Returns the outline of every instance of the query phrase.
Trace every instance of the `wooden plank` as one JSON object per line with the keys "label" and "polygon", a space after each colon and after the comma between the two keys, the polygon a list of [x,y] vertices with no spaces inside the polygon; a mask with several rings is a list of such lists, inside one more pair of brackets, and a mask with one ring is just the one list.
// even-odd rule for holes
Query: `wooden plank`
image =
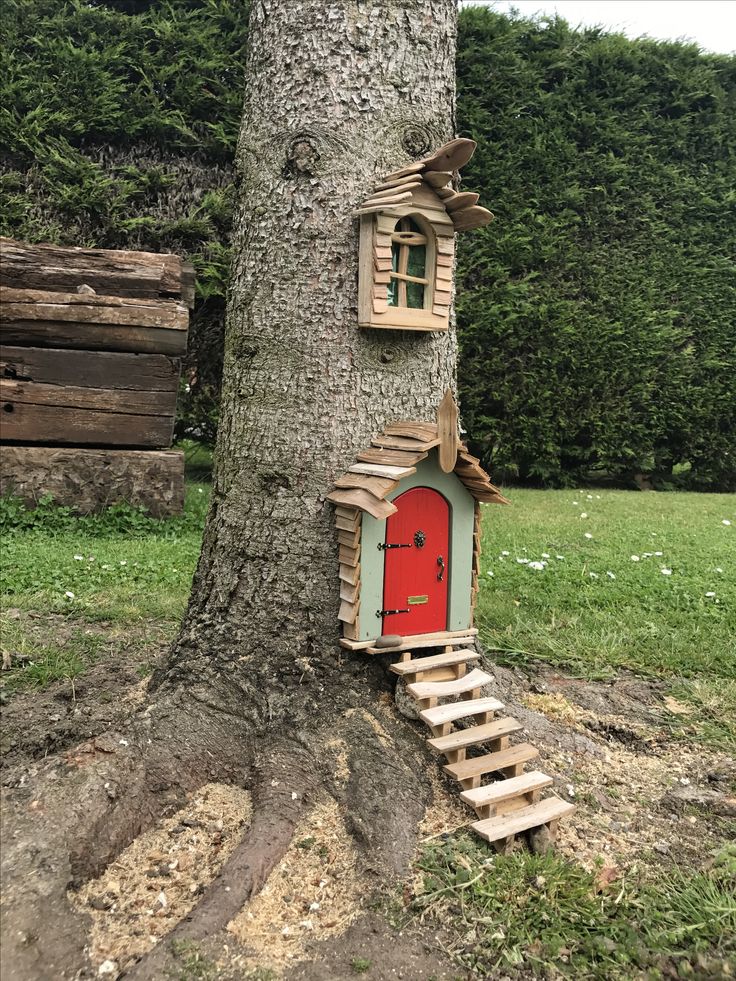
{"label": "wooden plank", "polygon": [[384,182],[392,181],[406,176],[418,173],[424,169],[424,164],[420,162],[416,162],[408,165],[396,171],[387,174],[382,177]]}
{"label": "wooden plank", "polygon": [[337,503],[349,504],[367,512],[377,519],[384,519],[399,510],[393,504],[375,497],[364,489],[351,489],[347,490],[337,489],[327,495],[327,499]]}
{"label": "wooden plank", "polygon": [[435,316],[432,311],[409,308],[392,307],[385,313],[371,316],[370,328],[384,329],[418,331],[446,330],[448,326],[446,318]]}
{"label": "wooden plank", "polygon": [[339,569],[339,576],[340,580],[350,583],[352,585],[356,585],[360,579],[360,566],[351,566],[344,564],[340,564]]}
{"label": "wooden plank", "polygon": [[365,213],[366,209],[371,209],[378,206],[381,210],[408,203],[412,200],[412,192],[399,193],[383,196],[382,191],[378,194],[374,195],[363,202],[358,210],[359,213]]}
{"label": "wooden plank", "polygon": [[401,450],[383,450],[372,447],[359,452],[356,457],[359,462],[383,465],[388,465],[404,467],[412,467],[426,458],[427,454],[420,452],[409,452]]}
{"label": "wooden plank", "polygon": [[164,448],[171,446],[174,422],[173,416],[139,415],[46,405],[3,401],[0,416],[0,440],[27,443],[55,443],[74,446]]}
{"label": "wooden plank", "polygon": [[438,254],[436,258],[436,262],[439,267],[446,267],[451,269],[454,265],[454,248],[452,253],[448,253]]}
{"label": "wooden plank", "polygon": [[488,742],[493,742],[523,729],[523,725],[513,718],[501,718],[481,725],[473,726],[439,737],[428,739],[427,744],[434,750],[441,753],[452,752]]}
{"label": "wooden plank", "polygon": [[365,650],[370,654],[378,653],[383,654],[409,651],[415,648],[437,647],[451,645],[461,646],[475,643],[475,638],[479,631],[475,628],[471,627],[466,630],[453,632],[443,631],[428,634],[414,635],[403,637],[400,643],[388,648],[374,648],[376,638],[353,643],[340,644],[348,649],[353,650]]}
{"label": "wooden plank", "polygon": [[407,691],[418,700],[464,694],[476,690],[493,681],[492,676],[477,668],[463,677],[449,682],[417,682],[407,686]]}
{"label": "wooden plank", "polygon": [[437,242],[437,251],[440,256],[447,256],[451,257],[454,256],[455,247],[454,246],[454,239],[444,236],[442,237],[438,237]]}
{"label": "wooden plank", "polygon": [[378,498],[383,499],[390,493],[398,487],[398,482],[395,480],[367,475],[368,474],[354,474],[349,472],[335,481],[335,486],[341,488],[361,488],[368,491]]}
{"label": "wooden plank", "polygon": [[347,519],[353,525],[357,524],[360,520],[360,513],[356,508],[339,504],[335,508],[335,513],[337,517],[341,517]]}
{"label": "wooden plank", "polygon": [[438,437],[428,440],[423,440],[413,437],[384,434],[371,439],[372,446],[381,449],[390,449],[420,452],[427,452],[439,445],[440,441]]}
{"label": "wooden plank", "polygon": [[180,451],[140,451],[4,445],[0,454],[0,495],[18,495],[32,506],[46,495],[51,495],[57,503],[68,506],[83,514],[91,513],[121,501],[146,508],[154,516],[160,517],[181,512],[184,501],[184,454]]}
{"label": "wooden plank", "polygon": [[466,231],[485,226],[493,220],[494,216],[490,211],[482,207],[476,205],[455,211],[452,216],[454,226],[456,231]]}
{"label": "wooden plank", "polygon": [[550,797],[508,814],[486,819],[475,823],[471,826],[478,835],[488,841],[492,842],[556,821],[574,812],[576,806],[556,797]]}
{"label": "wooden plank", "polygon": [[81,387],[172,393],[177,393],[181,361],[164,355],[25,347],[5,345],[0,347],[0,377],[56,385],[70,385]]}
{"label": "wooden plank", "polygon": [[476,145],[475,141],[465,138],[456,138],[441,147],[432,155],[424,158],[422,162],[426,171],[446,171],[453,172],[462,168],[470,159],[475,151]]}
{"label": "wooden plank", "polygon": [[389,186],[380,187],[373,191],[369,198],[366,199],[363,206],[370,204],[389,200],[393,203],[411,199],[411,192],[421,187],[421,180],[409,181],[401,185],[397,185],[392,182]]}
{"label": "wooden plank", "polygon": [[362,463],[357,463],[349,468],[349,473],[354,474],[362,474],[399,480],[416,472],[416,467],[408,467],[386,466]]}
{"label": "wooden plank", "polygon": [[176,392],[155,392],[135,390],[81,387],[70,385],[45,384],[0,377],[0,399],[4,403],[4,414],[13,412],[5,406],[21,403],[31,405],[54,406],[103,412],[174,417],[176,405]]}
{"label": "wooden plank", "polygon": [[437,727],[449,723],[479,715],[484,715],[505,709],[504,703],[492,697],[487,697],[476,699],[464,700],[420,711],[420,718],[427,724],[433,727]]}
{"label": "wooden plank", "polygon": [[463,664],[480,659],[480,654],[472,649],[451,650],[451,651],[437,655],[415,658],[395,663],[390,666],[390,671],[401,676],[420,674],[438,667],[451,667],[459,664]]}
{"label": "wooden plank", "polygon": [[[353,521],[344,518],[339,515],[336,515],[335,520],[335,526],[338,531],[343,531],[347,534],[353,535],[355,532],[360,530],[360,520],[353,520]],[[362,512],[358,512],[359,515]]]}
{"label": "wooden plank", "polygon": [[444,188],[453,178],[453,174],[448,171],[427,171],[423,176],[423,180],[436,191],[437,189]]}
{"label": "wooden plank", "polygon": [[359,589],[358,585],[352,585],[342,581],[340,583],[340,599],[354,605],[358,602]]}
{"label": "wooden plank", "polygon": [[339,620],[345,623],[354,623],[357,618],[359,610],[359,603],[350,603],[343,600],[340,605],[338,616]]}
{"label": "wooden plank", "polygon": [[438,409],[437,418],[438,435],[440,439],[439,454],[439,463],[441,470],[445,473],[451,473],[455,468],[457,456],[459,439],[458,434],[458,409],[451,390],[449,387],[445,393]]}
{"label": "wooden plank", "polygon": [[356,548],[352,548],[345,546],[339,546],[339,561],[340,563],[348,566],[357,567],[359,563],[361,547]]}
{"label": "wooden plank", "polygon": [[432,440],[437,438],[437,429],[435,423],[429,423],[410,421],[402,421],[387,425],[384,429],[385,435],[404,436],[421,440]]}
{"label": "wooden plank", "polygon": [[188,316],[187,308],[173,300],[152,300],[15,290],[4,288],[0,290],[0,335],[6,344],[27,344],[38,347],[77,348],[128,351],[144,353],[182,354],[186,351]]}
{"label": "wooden plank", "polygon": [[521,776],[497,781],[488,785],[461,792],[460,797],[463,802],[474,808],[498,804],[517,796],[548,788],[554,784],[553,779],[541,771],[532,771]]}
{"label": "wooden plank", "polygon": [[383,182],[376,185],[375,191],[381,191],[390,188],[396,188],[404,186],[417,185],[421,182],[422,177],[418,179],[415,172],[389,180],[384,180]]}
{"label": "wooden plank", "polygon": [[360,635],[360,621],[358,616],[352,624],[347,623],[343,623],[343,638],[340,639],[340,644],[346,646],[355,643],[359,643],[357,639]]}
{"label": "wooden plank", "polygon": [[360,219],[359,236],[358,302],[358,322],[360,326],[369,326],[372,314],[372,308],[371,285],[373,280],[374,268],[373,242],[374,234],[373,220],[369,215]]}
{"label": "wooden plank", "polygon": [[470,207],[476,204],[479,199],[479,194],[470,192],[461,192],[448,196],[443,199],[443,203],[445,207],[450,214],[461,209]]}
{"label": "wooden plank", "polygon": [[190,263],[183,263],[176,255],[131,251],[92,249],[44,244],[30,244],[0,236],[0,285],[14,288],[60,292],[74,292],[79,286],[87,285],[101,295],[155,299],[159,297],[180,297],[190,308],[194,304],[194,269]]}
{"label": "wooden plank", "polygon": [[361,536],[361,531],[359,527],[354,531],[349,531],[339,530],[337,536],[338,543],[353,549],[359,547]]}
{"label": "wooden plank", "polygon": [[498,772],[524,763],[537,757],[539,753],[535,746],[527,743],[522,743],[496,753],[492,753],[453,764],[445,764],[443,769],[458,781],[464,781],[490,773]]}

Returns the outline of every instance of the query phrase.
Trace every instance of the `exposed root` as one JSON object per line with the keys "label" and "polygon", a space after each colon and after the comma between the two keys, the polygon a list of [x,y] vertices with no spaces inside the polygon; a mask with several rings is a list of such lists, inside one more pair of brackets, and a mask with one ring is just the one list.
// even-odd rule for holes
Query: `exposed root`
{"label": "exposed root", "polygon": [[289,846],[306,801],[309,797],[315,779],[310,758],[300,747],[292,745],[288,750],[273,750],[267,763],[257,769],[257,778],[253,792],[254,814],[249,828],[206,891],[202,900],[168,935],[165,942],[158,945],[124,976],[132,981],[155,981],[166,975],[166,971],[172,962],[172,947],[183,941],[198,942],[224,928],[260,889]]}
{"label": "exposed root", "polygon": [[187,806],[138,837],[109,865],[101,876],[88,882],[69,898],[74,908],[91,916],[92,927],[88,951],[94,969],[106,961],[122,970],[145,954],[185,916],[190,912],[242,836],[243,826],[249,823],[252,812],[250,794],[241,788],[219,784],[208,784],[195,794]]}
{"label": "exposed root", "polygon": [[133,840],[162,816],[179,808],[193,791],[214,777],[243,783],[243,738],[231,720],[219,718],[198,706],[174,698],[141,714],[126,734],[108,733],[28,772],[11,774],[4,797],[2,870],[4,912],[3,921],[2,972],[4,981],[73,978],[85,963],[85,942],[90,919],[70,906],[67,890],[96,875]]}
{"label": "exposed root", "polygon": [[362,910],[366,889],[361,877],[359,858],[337,801],[330,800],[319,804],[300,822],[288,851],[271,874],[260,894],[232,920],[227,929],[248,950],[248,966],[278,969],[302,959],[307,944],[333,937],[345,931]]}

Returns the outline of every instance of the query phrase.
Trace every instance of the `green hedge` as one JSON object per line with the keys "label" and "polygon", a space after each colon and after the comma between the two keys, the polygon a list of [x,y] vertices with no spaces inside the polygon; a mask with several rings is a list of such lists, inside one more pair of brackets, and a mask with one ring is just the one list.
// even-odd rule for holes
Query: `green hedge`
{"label": "green hedge", "polygon": [[[561,20],[530,22],[474,7],[461,13],[458,73],[460,130],[478,140],[479,150],[465,173],[465,186],[479,191],[498,216],[490,228],[461,237],[458,310],[462,348],[461,379],[464,413],[474,445],[498,475],[558,485],[603,473],[625,479],[643,471],[664,482],[682,470],[690,485],[724,490],[736,486],[736,407],[733,389],[736,303],[732,258],[735,253],[736,58],[701,54],[693,45],[631,40],[593,30],[574,32]],[[179,431],[212,436],[215,430],[232,196],[232,162],[242,98],[247,6],[242,0],[127,0],[89,5],[78,0],[6,0],[0,24],[6,58],[0,93],[0,180],[4,202],[0,232],[28,240],[174,251],[191,258],[197,267],[199,298],[193,321]]]}
{"label": "green hedge", "polygon": [[643,471],[664,482],[683,470],[692,486],[733,490],[736,483],[736,213],[736,58],[702,54],[695,45],[630,39],[592,29],[574,32],[563,20],[514,20],[477,7],[461,15],[458,67],[459,127],[478,141],[478,150],[465,172],[465,186],[481,192],[497,219],[481,233],[461,237],[458,316],[461,332],[461,384],[466,422],[477,448],[496,474],[559,485],[596,473],[625,478]]}

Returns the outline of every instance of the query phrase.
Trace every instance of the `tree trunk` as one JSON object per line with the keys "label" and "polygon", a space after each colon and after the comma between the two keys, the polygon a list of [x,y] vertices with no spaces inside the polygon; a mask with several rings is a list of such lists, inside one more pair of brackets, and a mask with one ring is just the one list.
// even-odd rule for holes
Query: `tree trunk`
{"label": "tree trunk", "polygon": [[[172,654],[153,682],[152,701],[127,730],[71,759],[48,759],[6,795],[4,978],[73,978],[84,965],[84,934],[65,900],[68,886],[94,874],[162,813],[208,779],[243,782],[253,791],[254,816],[249,829],[200,905],[170,936],[195,939],[223,928],[234,911],[257,890],[288,844],[301,810],[320,792],[338,799],[369,871],[397,875],[411,858],[418,824],[430,795],[419,737],[397,718],[374,717],[384,679],[378,665],[341,656],[338,644],[338,565],[333,510],[324,497],[373,434],[395,419],[433,419],[442,395],[455,382],[456,332],[420,334],[362,329],[357,326],[358,224],[351,214],[383,174],[417,159],[453,136],[455,0],[253,0],[243,127],[238,153],[239,200],[228,316],[222,405],[212,501],[188,612]],[[171,944],[161,943],[126,978],[169,977]],[[350,777],[337,785],[324,744],[342,739]]]}
{"label": "tree trunk", "polygon": [[358,222],[351,214],[383,174],[417,159],[453,136],[456,0],[389,0],[285,3],[255,2],[251,17],[247,91],[238,157],[239,203],[228,314],[223,390],[212,504],[189,608],[168,675],[171,681],[188,677],[209,701],[219,678],[226,678],[230,708],[255,695],[262,709],[270,692],[269,718],[276,721],[317,695],[320,678],[304,671],[304,663],[333,665],[338,651],[338,563],[332,506],[324,500],[335,478],[353,462],[356,454],[385,423],[399,419],[433,419],[443,392],[455,382],[456,332],[419,334],[361,329],[357,325]]}

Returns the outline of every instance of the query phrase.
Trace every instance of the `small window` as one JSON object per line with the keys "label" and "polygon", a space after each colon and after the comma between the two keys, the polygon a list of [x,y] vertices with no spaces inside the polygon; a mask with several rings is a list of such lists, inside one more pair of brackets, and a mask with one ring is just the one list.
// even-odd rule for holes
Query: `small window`
{"label": "small window", "polygon": [[429,283],[427,276],[427,237],[414,220],[409,217],[403,217],[397,224],[391,237],[392,245],[392,267],[387,293],[388,307],[425,308]]}

